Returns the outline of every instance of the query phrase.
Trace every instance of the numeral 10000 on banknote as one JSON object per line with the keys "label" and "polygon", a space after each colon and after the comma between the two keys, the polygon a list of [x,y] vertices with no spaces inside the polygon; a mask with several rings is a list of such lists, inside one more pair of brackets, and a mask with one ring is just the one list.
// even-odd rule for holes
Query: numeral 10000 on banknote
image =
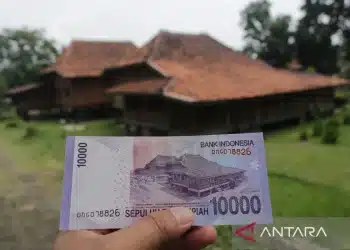
{"label": "numeral 10000 on banknote", "polygon": [[250,198],[250,199],[246,196],[244,196],[244,195],[239,198],[235,197],[237,196],[232,196],[228,198],[222,196],[218,197],[219,198],[215,197],[209,202],[213,205],[213,214],[216,215],[225,215],[228,213],[235,215],[239,213],[244,214],[259,214],[261,211],[261,202],[259,197],[255,195]]}

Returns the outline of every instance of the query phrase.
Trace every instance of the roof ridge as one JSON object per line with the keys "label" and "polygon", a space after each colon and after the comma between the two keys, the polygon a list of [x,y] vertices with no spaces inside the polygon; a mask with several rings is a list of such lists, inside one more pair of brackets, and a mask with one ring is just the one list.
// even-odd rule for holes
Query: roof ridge
{"label": "roof ridge", "polygon": [[147,60],[151,61],[154,55],[154,54],[157,50],[157,48],[158,50],[161,43],[162,37],[162,36],[159,35],[155,37],[155,40],[153,44],[152,43],[151,51],[149,55],[146,55],[147,61],[149,61]]}
{"label": "roof ridge", "polygon": [[100,40],[90,39],[92,40],[86,39],[72,39],[70,43],[70,45],[74,43],[88,43],[92,44],[94,43],[111,44],[117,44],[124,43],[133,44],[135,45],[133,41],[131,40]]}
{"label": "roof ridge", "polygon": [[208,34],[208,33],[204,31],[198,32],[191,32],[177,31],[173,31],[165,29],[160,29],[156,36],[163,34],[174,35],[191,36],[207,36]]}

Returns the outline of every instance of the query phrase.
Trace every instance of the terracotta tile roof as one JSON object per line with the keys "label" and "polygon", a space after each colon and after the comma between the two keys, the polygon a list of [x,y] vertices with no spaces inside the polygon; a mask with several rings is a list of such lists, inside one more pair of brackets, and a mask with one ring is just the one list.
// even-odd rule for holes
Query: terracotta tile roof
{"label": "terracotta tile roof", "polygon": [[[193,59],[204,58],[207,63],[217,61],[226,58],[228,54],[232,56],[242,64],[251,64],[253,60],[239,52],[237,52],[219,42],[207,34],[193,34],[173,33],[166,31],[160,31],[159,33],[143,46],[128,57],[120,61],[120,66],[126,65],[143,61],[152,60],[167,59],[171,61],[188,61]],[[262,61],[254,61],[254,63],[264,67],[268,66]]]}
{"label": "terracotta tile roof", "polygon": [[184,64],[181,64],[183,68],[176,66],[172,66],[173,62],[160,60],[153,62],[170,75],[174,77],[173,81],[164,90],[164,95],[175,98],[182,96],[192,99],[192,101],[210,101],[219,100],[248,98],[268,95],[280,93],[296,92],[304,90],[332,86],[336,86],[347,82],[343,79],[328,77],[293,73],[285,70],[279,70],[261,67],[256,65],[242,65],[238,62],[232,61],[230,62],[207,65],[204,62],[201,67],[201,62]]}
{"label": "terracotta tile roof", "polygon": [[30,83],[28,84],[27,84],[12,88],[7,91],[6,95],[9,96],[10,96],[22,93],[39,87],[40,85],[36,83]]}
{"label": "terracotta tile roof", "polygon": [[159,92],[168,84],[169,79],[163,78],[165,79],[156,79],[137,81],[129,81],[115,86],[111,88],[106,90],[106,93],[147,93],[149,94]]}
{"label": "terracotta tile roof", "polygon": [[[335,77],[326,77],[321,75],[297,73],[285,70],[278,70],[269,66],[262,61],[254,60],[223,45],[209,36],[201,34],[197,35],[174,34],[166,32],[160,32],[159,34],[127,60],[122,61],[121,65],[133,63],[147,60],[167,74],[172,78],[171,82],[163,89],[163,94],[169,97],[181,99],[187,101],[210,101],[232,99],[247,98],[289,92],[295,92],[314,88],[318,88],[341,85],[347,83],[346,80]],[[123,91],[128,90],[141,92],[142,86],[138,90],[136,84],[130,87],[127,84],[123,85]]]}
{"label": "terracotta tile roof", "polygon": [[42,73],[48,73],[55,72],[60,74],[65,77],[74,77],[95,76],[100,76],[105,68],[111,67],[119,65],[121,60],[127,58],[130,54],[134,54],[137,48],[132,42],[111,42],[87,41],[73,40],[69,46],[64,49],[61,55],[56,58],[56,62],[43,70]]}

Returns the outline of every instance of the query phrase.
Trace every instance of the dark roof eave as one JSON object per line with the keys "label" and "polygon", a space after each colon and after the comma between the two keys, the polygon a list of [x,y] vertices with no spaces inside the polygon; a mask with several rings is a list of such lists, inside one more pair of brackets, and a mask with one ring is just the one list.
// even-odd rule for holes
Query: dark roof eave
{"label": "dark roof eave", "polygon": [[122,95],[148,95],[152,96],[154,95],[158,95],[162,94],[162,90],[158,90],[156,91],[151,93],[149,92],[132,92],[120,91],[116,91],[110,92],[106,91],[105,93],[107,96]]}
{"label": "dark roof eave", "polygon": [[44,77],[51,75],[54,75],[64,77],[63,74],[62,74],[59,72],[55,70],[50,70],[52,71],[42,72],[40,73],[39,78],[42,79],[40,78]]}
{"label": "dark roof eave", "polygon": [[141,61],[137,61],[133,63],[121,64],[123,65],[118,66],[114,66],[106,67],[101,74],[102,75],[104,75],[110,72],[113,72],[115,70],[119,70],[130,67],[130,66],[135,65],[140,65],[148,62],[144,60]]}
{"label": "dark roof eave", "polygon": [[31,91],[35,89],[38,89],[41,85],[42,84],[37,84],[37,86],[34,86],[28,89],[17,91],[12,91],[10,90],[5,93],[5,97],[10,97],[18,95]]}
{"label": "dark roof eave", "polygon": [[125,65],[116,66],[105,68],[101,74],[102,75],[109,74],[107,73],[112,72],[115,70],[120,70],[124,68],[127,68],[132,66],[145,64],[147,65],[164,77],[167,78],[171,78],[170,76],[156,65],[152,63],[152,61],[148,59],[144,59],[142,60],[136,61],[132,63],[124,64]]}

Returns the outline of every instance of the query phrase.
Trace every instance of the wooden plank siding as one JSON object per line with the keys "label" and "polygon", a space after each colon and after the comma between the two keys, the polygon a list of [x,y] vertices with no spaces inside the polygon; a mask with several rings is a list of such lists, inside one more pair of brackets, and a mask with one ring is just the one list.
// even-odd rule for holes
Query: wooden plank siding
{"label": "wooden plank siding", "polygon": [[63,110],[68,111],[79,109],[95,107],[99,106],[108,105],[110,101],[105,94],[105,90],[108,86],[108,82],[105,81],[101,78],[58,78],[56,81],[56,85],[57,93],[56,97]]}
{"label": "wooden plank siding", "polygon": [[262,126],[286,121],[294,119],[304,119],[311,112],[315,106],[322,109],[322,112],[331,112],[334,107],[333,100],[335,91],[331,88],[325,88],[297,93],[283,94],[257,98],[200,104],[195,104],[180,102],[165,98],[159,95],[124,95],[124,104],[125,108],[124,117],[124,121],[127,125],[138,126],[141,128],[146,128],[166,131],[172,134],[198,134],[246,131]]}
{"label": "wooden plank siding", "polygon": [[44,84],[46,85],[41,85],[38,87],[22,93],[16,95],[12,97],[12,101],[13,101],[17,109],[21,112],[29,112],[27,111],[32,110],[51,109],[57,107],[57,104],[55,100],[55,90],[53,85],[51,84]]}

